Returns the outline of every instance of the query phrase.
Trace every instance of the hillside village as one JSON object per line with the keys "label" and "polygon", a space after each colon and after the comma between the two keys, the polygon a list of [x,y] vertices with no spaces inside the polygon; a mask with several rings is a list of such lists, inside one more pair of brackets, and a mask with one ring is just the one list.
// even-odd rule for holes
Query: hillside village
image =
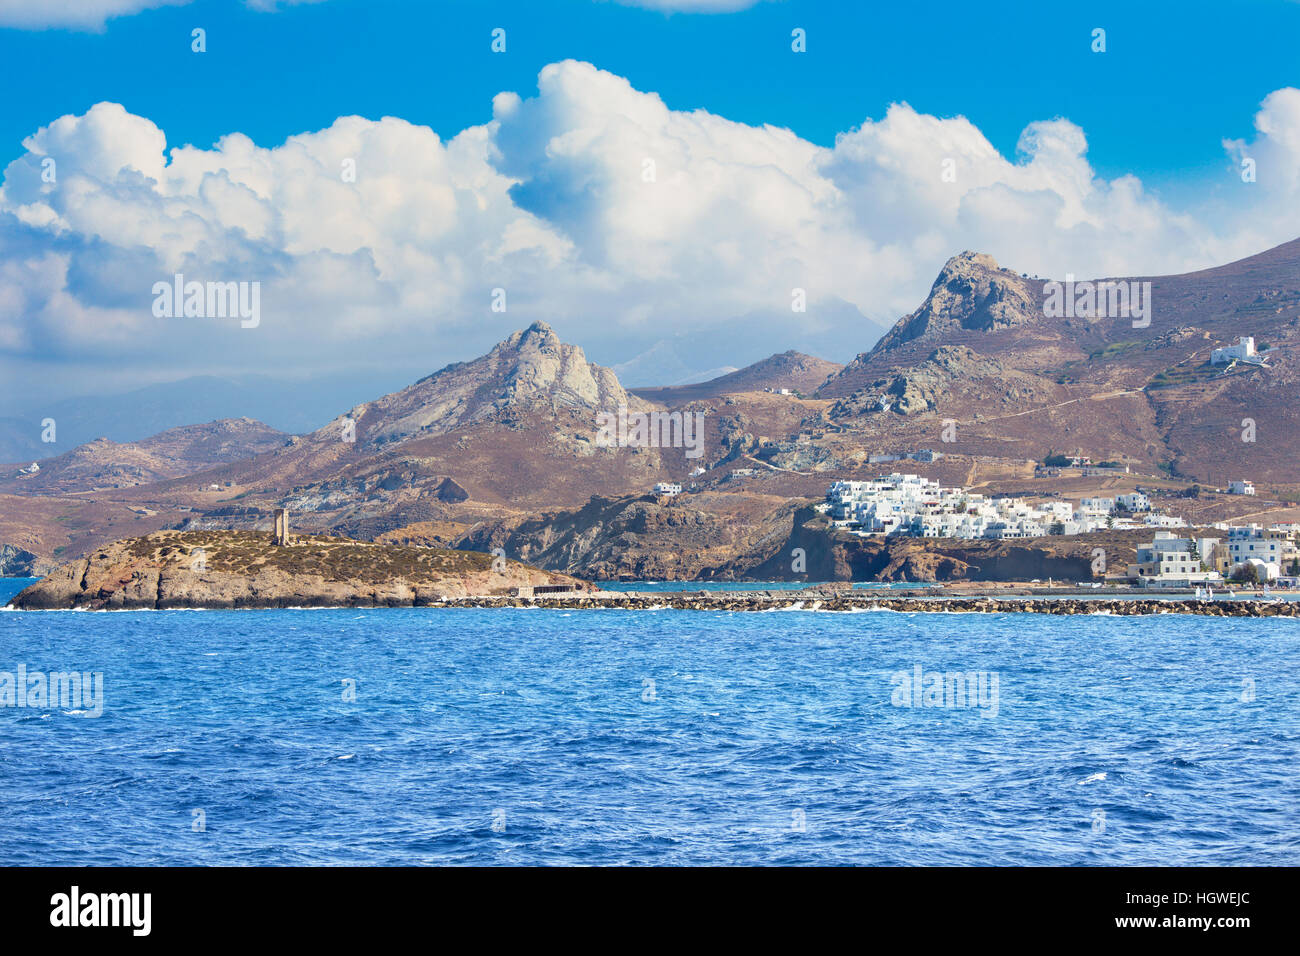
{"label": "hillside village", "polygon": [[[987,496],[963,487],[947,487],[916,474],[894,473],[869,481],[834,481],[827,490],[826,501],[816,508],[830,518],[831,526],[861,537],[898,535],[907,537],[1004,540],[1038,538],[1052,535],[1073,536],[1102,531],[1185,528],[1185,519],[1154,510],[1147,495],[1141,491],[1109,497],[1082,497],[1077,508],[1069,501],[1030,502],[1017,496]],[[1208,527],[1223,536],[1178,536],[1168,530],[1156,530],[1150,543],[1137,546],[1137,560],[1121,573],[1107,576],[1141,585],[1209,585],[1229,580],[1300,588],[1300,524],[1244,525],[1217,522]],[[1251,482],[1234,482],[1241,494],[1254,494]]]}

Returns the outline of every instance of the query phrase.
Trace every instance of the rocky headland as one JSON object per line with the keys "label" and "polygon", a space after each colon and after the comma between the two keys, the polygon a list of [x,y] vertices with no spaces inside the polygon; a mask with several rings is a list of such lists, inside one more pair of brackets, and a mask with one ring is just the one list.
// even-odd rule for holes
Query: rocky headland
{"label": "rocky headland", "polygon": [[160,531],[143,537],[115,542],[84,558],[65,563],[15,597],[11,606],[20,609],[122,609],[424,606],[452,599],[501,597],[546,586],[584,590],[592,586],[576,578],[539,569],[484,553],[385,545],[321,535],[297,536],[287,545],[276,545],[269,534],[247,531]]}

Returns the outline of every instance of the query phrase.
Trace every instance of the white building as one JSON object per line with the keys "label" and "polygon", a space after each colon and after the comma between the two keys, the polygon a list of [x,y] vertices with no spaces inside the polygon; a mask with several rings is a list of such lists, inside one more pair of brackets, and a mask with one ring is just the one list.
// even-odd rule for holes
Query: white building
{"label": "white building", "polygon": [[1150,511],[1151,507],[1149,499],[1145,493],[1139,492],[1118,495],[1116,501],[1118,505],[1123,507],[1128,512],[1133,513]]}
{"label": "white building", "polygon": [[680,494],[682,490],[682,486],[676,483],[660,482],[653,487],[653,492],[658,495],[672,497]]}
{"label": "white building", "polygon": [[1257,354],[1253,337],[1244,336],[1239,338],[1238,344],[1232,346],[1217,348],[1212,351],[1211,362],[1214,365],[1229,364],[1234,361],[1251,361],[1256,359]]}
{"label": "white building", "polygon": [[1238,481],[1230,481],[1228,491],[1229,494],[1243,495],[1255,495],[1256,491],[1251,481],[1244,480]]}
{"label": "white building", "polygon": [[1128,576],[1142,584],[1172,584],[1215,583],[1221,581],[1221,575],[1216,571],[1203,569],[1219,538],[1183,538],[1166,531],[1157,531],[1151,543],[1137,546],[1136,564],[1128,566]]}
{"label": "white building", "polygon": [[1092,497],[1081,499],[1079,511],[1086,517],[1103,518],[1110,515],[1115,507],[1115,499],[1107,497]]}
{"label": "white building", "polygon": [[1284,552],[1288,550],[1289,536],[1285,531],[1269,529],[1254,524],[1243,527],[1234,527],[1229,530],[1228,539],[1229,556],[1234,567],[1253,560],[1280,565]]}
{"label": "white building", "polygon": [[1143,515],[1143,523],[1145,527],[1166,528],[1177,528],[1186,527],[1187,523],[1183,518],[1176,516],[1155,512],[1149,512]]}
{"label": "white building", "polygon": [[1259,582],[1270,582],[1277,581],[1280,576],[1280,565],[1270,562],[1266,562],[1257,558],[1253,558],[1234,568],[1234,572],[1247,566],[1253,566],[1256,570],[1255,580]]}

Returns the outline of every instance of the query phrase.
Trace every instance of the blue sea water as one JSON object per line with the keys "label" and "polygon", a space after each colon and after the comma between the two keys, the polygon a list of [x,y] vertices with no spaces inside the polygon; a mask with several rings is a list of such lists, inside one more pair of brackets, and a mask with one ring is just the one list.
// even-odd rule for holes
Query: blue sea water
{"label": "blue sea water", "polygon": [[[216,612],[0,612],[0,671],[99,671],[104,675],[104,712],[98,719],[72,709],[0,707],[0,864],[1294,864],[1300,861],[1300,622],[1281,620],[992,614],[380,609]],[[895,706],[896,674],[934,671],[984,671],[998,678],[997,708]],[[0,604],[24,583],[0,580]]]}

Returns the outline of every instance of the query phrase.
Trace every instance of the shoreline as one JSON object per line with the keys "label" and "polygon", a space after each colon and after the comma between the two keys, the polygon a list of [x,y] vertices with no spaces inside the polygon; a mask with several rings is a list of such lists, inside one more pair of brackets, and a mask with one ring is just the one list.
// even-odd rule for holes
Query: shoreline
{"label": "shoreline", "polygon": [[[120,612],[166,610],[198,611],[261,610],[367,610],[388,608],[586,610],[679,610],[763,613],[779,611],[800,612],[998,613],[1005,614],[1025,613],[1049,615],[1151,616],[1177,614],[1217,617],[1269,617],[1300,618],[1300,602],[1241,599],[1199,601],[1194,598],[1105,597],[1085,598],[1040,598],[1016,596],[926,597],[889,597],[853,594],[821,595],[796,592],[603,592],[541,597],[471,596],[409,602],[360,601],[344,604],[308,604],[268,601],[250,603],[149,606],[98,608],[83,606],[29,609],[59,612]],[[7,603],[3,611],[29,611]]]}
{"label": "shoreline", "polygon": [[868,595],[813,595],[790,592],[780,595],[761,592],[606,592],[595,595],[536,598],[495,597],[463,598],[429,606],[446,607],[563,609],[568,610],[618,609],[631,610],[687,610],[761,613],[775,611],[837,612],[890,611],[908,613],[1030,613],[1059,616],[1072,615],[1150,616],[1168,614],[1187,614],[1217,617],[1277,617],[1300,618],[1300,602],[1249,600],[1198,601],[1194,597],[1171,599],[1140,597],[1114,598],[1053,598],[972,596],[968,597],[880,597]]}

